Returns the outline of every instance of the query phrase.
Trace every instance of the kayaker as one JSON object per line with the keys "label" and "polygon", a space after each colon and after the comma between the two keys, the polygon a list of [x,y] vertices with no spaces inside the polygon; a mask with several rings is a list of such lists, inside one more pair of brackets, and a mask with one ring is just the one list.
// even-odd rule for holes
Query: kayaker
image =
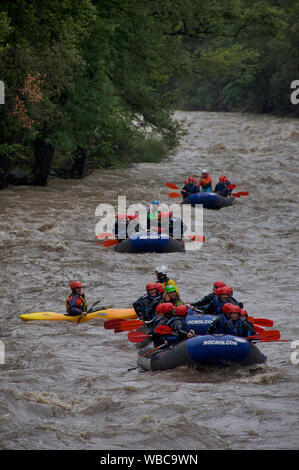
{"label": "kayaker", "polygon": [[218,298],[217,300],[214,298],[217,297],[215,293],[216,290],[222,287],[225,287],[226,285],[224,282],[220,281],[215,281],[213,284],[212,291],[211,293],[205,296],[201,299],[198,301],[191,304],[188,304],[188,306],[196,308],[201,308],[209,305],[214,299],[215,301],[219,302]]}
{"label": "kayaker", "polygon": [[219,182],[216,184],[214,192],[219,194],[225,197],[230,197],[232,190],[227,188],[230,184],[230,182],[228,179],[225,175],[221,175],[219,178]]}
{"label": "kayaker", "polygon": [[176,307],[183,304],[177,291],[174,285],[166,285],[165,288],[165,295],[166,293],[169,297],[169,301]]}
{"label": "kayaker", "polygon": [[69,284],[71,290],[71,294],[67,297],[66,302],[66,309],[67,315],[74,316],[81,315],[85,316],[87,313],[87,304],[85,299],[85,295],[83,289],[83,284],[78,281],[74,281]]}
{"label": "kayaker", "polygon": [[141,320],[145,322],[147,321],[151,321],[155,315],[155,310],[157,306],[162,300],[159,290],[160,284],[158,283],[148,283],[146,286],[147,293],[142,296],[133,303],[133,307],[136,313]]}
{"label": "kayaker", "polygon": [[249,324],[246,320],[242,320],[240,317],[241,308],[237,305],[235,305],[228,303],[223,306],[226,310],[230,312],[230,319],[226,323],[224,330],[225,334],[233,335],[243,337],[248,337],[256,334],[254,328],[251,328]]}
{"label": "kayaker", "polygon": [[169,285],[173,285],[175,288],[178,294],[179,294],[179,291],[176,284],[174,280],[168,277],[168,270],[166,266],[164,265],[158,265],[155,269],[157,280],[160,284],[164,286]]}
{"label": "kayaker", "polygon": [[198,184],[198,187],[202,189],[200,190],[203,192],[212,192],[212,179],[207,170],[202,170],[202,175],[201,179]]}
{"label": "kayaker", "polygon": [[223,305],[222,312],[221,314],[217,316],[209,328],[207,332],[209,334],[223,334],[227,323],[230,319],[230,305],[233,305],[231,304],[227,303]]}

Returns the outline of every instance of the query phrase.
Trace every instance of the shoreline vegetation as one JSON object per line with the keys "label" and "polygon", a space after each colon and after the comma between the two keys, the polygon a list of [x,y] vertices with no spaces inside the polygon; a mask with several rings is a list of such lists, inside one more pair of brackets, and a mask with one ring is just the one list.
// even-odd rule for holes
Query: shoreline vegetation
{"label": "shoreline vegetation", "polygon": [[175,151],[185,131],[182,125],[173,118],[176,110],[261,113],[290,117],[299,117],[299,106],[291,103],[291,83],[299,77],[298,53],[299,47],[299,3],[292,0],[216,0],[212,2],[185,0],[171,1],[119,0],[51,0],[47,2],[17,0],[13,2],[5,0],[0,4],[0,78],[5,90],[5,101],[0,107],[0,189],[12,184],[46,185],[49,177],[83,178],[96,168],[121,167],[136,162],[159,162]]}

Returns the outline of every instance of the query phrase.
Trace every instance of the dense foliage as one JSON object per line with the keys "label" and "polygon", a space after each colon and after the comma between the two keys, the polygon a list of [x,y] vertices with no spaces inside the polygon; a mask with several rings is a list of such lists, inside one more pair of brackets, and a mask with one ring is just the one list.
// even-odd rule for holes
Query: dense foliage
{"label": "dense foliage", "polygon": [[66,177],[81,177],[87,174],[89,164],[102,167],[123,165],[136,161],[156,161],[168,155],[177,145],[183,130],[173,117],[173,111],[180,106],[191,109],[224,110],[246,110],[256,112],[298,113],[298,109],[290,103],[290,82],[299,78],[298,69],[299,32],[298,27],[299,2],[288,0],[247,1],[243,0],[162,0],[52,0],[46,1],[2,0],[0,7],[0,79],[5,85],[5,104],[0,106],[0,188],[12,180],[12,170],[19,169],[26,174],[28,183],[45,185],[50,174]]}

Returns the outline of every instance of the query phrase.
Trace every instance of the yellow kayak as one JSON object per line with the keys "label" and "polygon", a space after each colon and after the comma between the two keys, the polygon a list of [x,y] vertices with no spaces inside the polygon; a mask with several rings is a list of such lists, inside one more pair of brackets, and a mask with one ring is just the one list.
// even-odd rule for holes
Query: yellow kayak
{"label": "yellow kayak", "polygon": [[[117,319],[133,319],[138,318],[133,308],[127,308],[125,309],[109,309],[101,310],[89,313],[84,317],[82,317],[80,322],[85,322],[95,318],[98,318],[106,320]],[[77,322],[79,316],[74,316],[66,315],[61,313],[53,312],[34,312],[20,315],[20,319],[27,321],[39,321],[43,320],[50,321],[66,321]]]}

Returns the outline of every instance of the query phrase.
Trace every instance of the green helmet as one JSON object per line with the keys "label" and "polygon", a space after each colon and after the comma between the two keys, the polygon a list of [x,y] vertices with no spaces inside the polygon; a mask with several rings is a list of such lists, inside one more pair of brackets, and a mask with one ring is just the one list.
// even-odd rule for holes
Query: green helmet
{"label": "green helmet", "polygon": [[166,285],[165,288],[165,292],[168,293],[172,292],[176,292],[176,288],[172,285]]}

